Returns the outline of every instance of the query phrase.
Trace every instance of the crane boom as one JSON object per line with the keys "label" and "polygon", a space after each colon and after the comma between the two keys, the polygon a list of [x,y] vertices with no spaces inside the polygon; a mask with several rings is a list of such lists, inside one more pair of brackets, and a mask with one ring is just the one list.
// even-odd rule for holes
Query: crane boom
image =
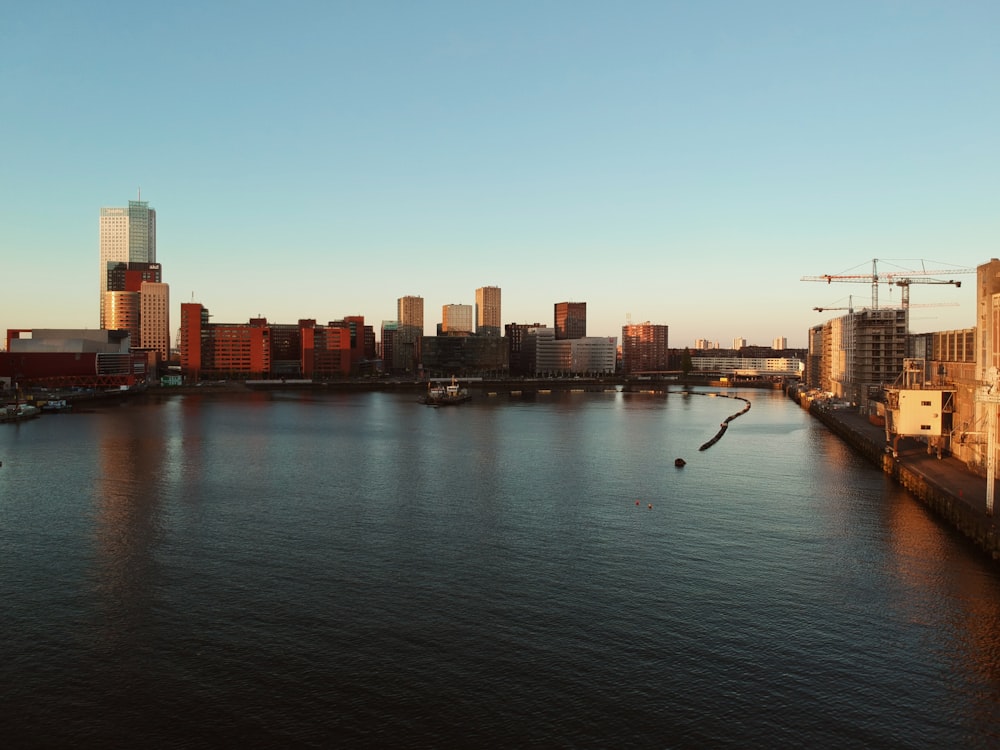
{"label": "crane boom", "polygon": [[909,304],[909,284],[914,283],[925,283],[952,284],[959,288],[961,282],[950,280],[932,280],[914,279],[915,276],[938,276],[971,273],[975,273],[975,269],[963,268],[939,270],[902,271],[884,273],[880,275],[878,269],[878,259],[872,259],[872,272],[868,274],[826,274],[815,276],[803,276],[800,280],[805,281],[855,283],[866,282],[872,284],[872,309],[878,309],[878,288],[880,283],[894,284],[903,287],[904,307]]}

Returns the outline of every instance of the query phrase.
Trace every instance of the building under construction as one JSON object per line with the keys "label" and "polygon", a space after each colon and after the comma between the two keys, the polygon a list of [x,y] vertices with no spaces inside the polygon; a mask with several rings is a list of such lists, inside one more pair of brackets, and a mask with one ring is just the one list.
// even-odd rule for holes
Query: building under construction
{"label": "building under construction", "polygon": [[811,385],[832,394],[836,398],[863,404],[896,380],[902,369],[907,350],[906,310],[897,308],[886,308],[877,310],[864,309],[827,321],[820,331],[817,326],[809,337],[809,358],[819,366],[810,368]]}

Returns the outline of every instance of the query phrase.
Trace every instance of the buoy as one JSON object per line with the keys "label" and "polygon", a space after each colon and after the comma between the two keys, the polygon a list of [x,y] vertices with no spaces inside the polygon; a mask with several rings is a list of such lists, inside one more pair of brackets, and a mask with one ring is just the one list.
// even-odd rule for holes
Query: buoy
{"label": "buoy", "polygon": [[641,503],[637,500],[635,504],[637,505],[635,506],[639,506],[640,504]]}
{"label": "buoy", "polygon": [[652,509],[653,505],[651,503],[649,504],[648,505],[648,509]]}

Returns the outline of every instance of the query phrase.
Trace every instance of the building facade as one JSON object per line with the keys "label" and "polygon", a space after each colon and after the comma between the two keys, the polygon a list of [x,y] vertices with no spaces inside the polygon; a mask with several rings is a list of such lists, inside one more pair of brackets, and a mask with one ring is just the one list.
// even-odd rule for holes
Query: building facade
{"label": "building facade", "polygon": [[473,309],[471,305],[455,304],[447,304],[442,307],[442,314],[441,333],[447,335],[467,335],[473,333]]}
{"label": "building facade", "polygon": [[586,323],[587,319],[585,302],[559,302],[554,304],[554,331],[556,340],[575,339],[586,337]]}
{"label": "building facade", "polygon": [[156,263],[156,212],[145,201],[129,201],[127,207],[105,207],[100,209],[99,237],[100,255],[100,326],[105,329],[105,293],[111,290],[109,283],[109,271],[113,266],[123,263]]}
{"label": "building facade", "polygon": [[669,370],[668,325],[651,324],[648,320],[644,323],[624,325],[622,329],[622,368],[625,376],[640,372],[660,372]]}
{"label": "building facade", "polygon": [[393,348],[391,364],[386,362],[394,372],[415,374],[421,371],[421,345],[424,334],[424,301],[422,297],[416,296],[405,296],[397,299],[397,317],[398,323]]}
{"label": "building facade", "polygon": [[501,322],[501,292],[500,287],[488,286],[476,289],[475,296],[475,318],[477,335],[500,336],[502,331]]}

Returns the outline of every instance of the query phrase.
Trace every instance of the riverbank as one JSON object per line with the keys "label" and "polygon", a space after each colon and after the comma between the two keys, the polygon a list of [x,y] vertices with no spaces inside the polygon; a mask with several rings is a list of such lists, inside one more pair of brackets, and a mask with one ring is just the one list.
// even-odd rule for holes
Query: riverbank
{"label": "riverbank", "polygon": [[986,514],[986,479],[971,472],[965,463],[951,456],[937,458],[935,453],[930,453],[926,444],[911,438],[900,439],[896,457],[888,449],[884,428],[871,423],[867,417],[847,408],[833,409],[814,402],[809,407],[810,413],[874,464],[891,476],[933,512],[995,561],[1000,561],[1000,533],[997,526],[997,518]]}

